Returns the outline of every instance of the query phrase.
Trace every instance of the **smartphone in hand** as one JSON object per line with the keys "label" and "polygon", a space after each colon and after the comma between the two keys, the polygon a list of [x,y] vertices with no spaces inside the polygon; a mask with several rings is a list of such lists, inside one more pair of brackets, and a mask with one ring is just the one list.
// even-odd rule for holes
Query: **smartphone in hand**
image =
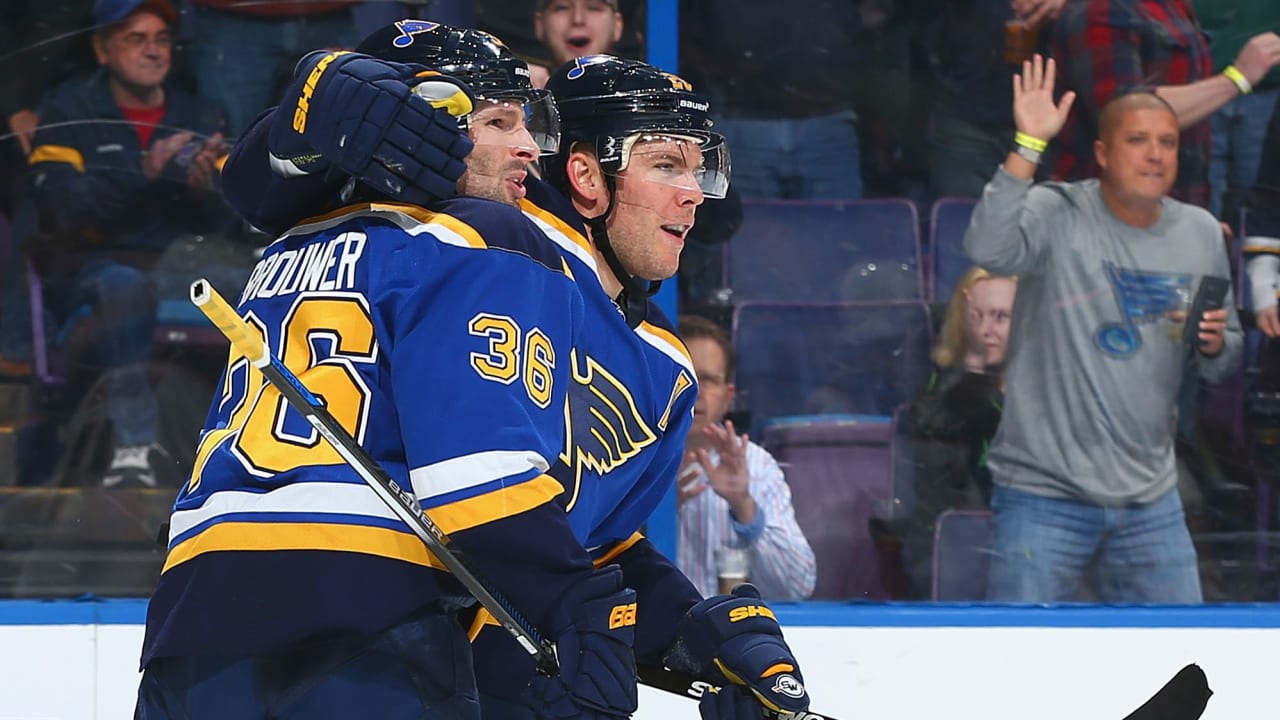
{"label": "smartphone in hand", "polygon": [[1227,293],[1230,287],[1230,281],[1224,277],[1206,275],[1201,281],[1185,320],[1183,341],[1187,345],[1193,347],[1199,347],[1200,343],[1198,336],[1205,312],[1223,308],[1225,304]]}

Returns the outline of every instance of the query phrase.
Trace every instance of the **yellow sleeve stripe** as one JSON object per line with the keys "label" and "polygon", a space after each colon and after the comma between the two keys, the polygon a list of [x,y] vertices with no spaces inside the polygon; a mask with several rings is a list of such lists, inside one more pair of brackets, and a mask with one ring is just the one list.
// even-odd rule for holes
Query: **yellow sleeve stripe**
{"label": "yellow sleeve stripe", "polygon": [[593,249],[590,243],[584,235],[553,213],[546,210],[525,199],[521,199],[520,203],[521,209],[553,227],[581,249],[590,257],[593,253]]}
{"label": "yellow sleeve stripe", "polygon": [[692,366],[692,360],[690,355],[682,340],[675,334],[663,328],[643,320],[640,326],[646,331],[667,342],[681,354],[688,362],[690,369]]}
{"label": "yellow sleeve stripe", "polygon": [[418,206],[401,203],[373,203],[368,206],[370,211],[395,212],[410,217],[422,224],[433,224],[441,226],[454,233],[466,242],[469,246],[480,249],[489,247],[482,236],[473,227],[453,216],[438,212],[430,211]]}
{"label": "yellow sleeve stripe", "polygon": [[446,535],[524,512],[550,501],[563,491],[562,486],[551,476],[543,474],[528,481],[477,496],[429,509],[428,514]]}
{"label": "yellow sleeve stripe", "polygon": [[592,562],[597,568],[607,564],[615,558],[633,546],[645,537],[640,532],[636,532],[626,540],[617,544],[606,553]]}
{"label": "yellow sleeve stripe", "polygon": [[168,570],[205,553],[221,551],[266,551],[325,550],[339,552],[353,552],[400,560],[414,564],[444,570],[445,566],[436,559],[416,535],[392,529],[362,525],[327,523],[224,522],[213,526],[174,547],[168,554],[163,571]]}
{"label": "yellow sleeve stripe", "polygon": [[[499,624],[492,614],[483,608],[480,607],[468,631],[468,639],[473,642],[483,629],[487,626],[499,627]],[[608,553],[593,561],[594,567],[601,567],[607,564],[614,558],[627,550],[644,537],[641,533],[637,532],[626,540],[614,546]]]}
{"label": "yellow sleeve stripe", "polygon": [[1276,254],[1280,255],[1280,247],[1269,246],[1247,245],[1243,247],[1243,253],[1248,254]]}
{"label": "yellow sleeve stripe", "polygon": [[79,150],[71,147],[51,145],[41,145],[33,149],[27,160],[29,165],[34,165],[43,162],[54,162],[72,165],[80,173],[85,173],[85,165],[83,157]]}

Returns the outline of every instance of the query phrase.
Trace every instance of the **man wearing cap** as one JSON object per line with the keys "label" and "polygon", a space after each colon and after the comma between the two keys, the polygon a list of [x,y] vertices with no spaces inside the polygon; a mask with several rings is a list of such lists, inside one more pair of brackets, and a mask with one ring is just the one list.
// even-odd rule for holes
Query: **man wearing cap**
{"label": "man wearing cap", "polygon": [[107,405],[116,444],[111,464],[103,478],[104,485],[138,484],[155,487],[164,452],[156,442],[157,411],[155,397],[144,376],[155,318],[155,300],[147,273],[160,255],[178,236],[210,232],[230,218],[213,184],[216,162],[225,152],[223,115],[197,98],[166,84],[171,58],[170,26],[178,15],[168,0],[98,0],[94,6],[92,47],[100,68],[88,79],[60,87],[42,107],[27,171],[26,231],[19,236],[28,254],[38,253],[46,290],[46,303],[61,323],[56,336],[80,377],[72,381],[92,382],[98,371],[110,371]]}

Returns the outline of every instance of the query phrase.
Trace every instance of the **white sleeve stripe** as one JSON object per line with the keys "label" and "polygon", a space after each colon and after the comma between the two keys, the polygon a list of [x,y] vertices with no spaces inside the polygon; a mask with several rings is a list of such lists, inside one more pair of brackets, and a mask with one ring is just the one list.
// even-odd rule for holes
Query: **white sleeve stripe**
{"label": "white sleeve stripe", "polygon": [[169,536],[171,540],[178,537],[204,522],[224,516],[243,513],[332,513],[393,519],[397,517],[378,497],[369,486],[363,483],[311,482],[289,484],[265,493],[237,489],[214,492],[197,508],[172,513]]}
{"label": "white sleeve stripe", "polygon": [[599,275],[595,257],[568,237],[564,233],[533,213],[525,211],[525,216],[536,224],[542,232],[562,250],[570,252],[595,273]]}
{"label": "white sleeve stripe", "polygon": [[426,499],[485,484],[491,481],[524,473],[532,469],[544,474],[551,467],[546,459],[532,451],[514,450],[510,451],[489,451],[453,458],[427,466],[415,468],[410,471],[410,479],[417,497]]}
{"label": "white sleeve stripe", "polygon": [[643,327],[639,327],[634,330],[640,338],[666,355],[679,365],[689,371],[692,376],[694,374],[694,370],[688,358],[668,341],[656,334],[644,329]]}
{"label": "white sleeve stripe", "polygon": [[445,244],[466,248],[471,248],[473,245],[456,232],[448,228],[438,224],[430,223],[432,224],[419,224],[405,230],[412,236],[416,236],[422,234],[429,234],[439,241]]}

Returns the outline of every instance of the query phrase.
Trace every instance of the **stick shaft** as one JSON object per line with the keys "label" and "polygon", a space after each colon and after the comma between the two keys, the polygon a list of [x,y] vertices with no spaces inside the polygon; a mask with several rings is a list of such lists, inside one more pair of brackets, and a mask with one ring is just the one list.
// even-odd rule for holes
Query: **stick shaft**
{"label": "stick shaft", "polygon": [[447,546],[449,538],[422,510],[413,494],[402,489],[328,411],[321,400],[309,391],[293,373],[271,354],[259,334],[237,314],[207,281],[197,280],[191,287],[191,300],[230,341],[237,351],[245,356],[281,394],[327,441],[375,492],[378,496],[427,546],[431,551],[517,641],[536,658],[541,669],[554,674],[558,666],[553,646],[526,622],[516,617]]}
{"label": "stick shaft", "polygon": [[[327,441],[406,525],[426,544],[428,548],[518,642],[537,659],[540,672],[553,676],[558,670],[554,647],[480,580],[448,546],[449,538],[421,508],[413,494],[402,489],[333,416],[326,409],[322,400],[310,392],[302,382],[271,353],[259,334],[236,312],[206,280],[198,280],[191,285],[191,300],[228,339],[239,353],[243,354],[281,394]],[[642,665],[639,669],[639,682],[657,689],[695,699],[716,686],[686,674],[658,666]],[[765,715],[776,720],[836,720],[816,713],[783,714],[766,711]]]}

